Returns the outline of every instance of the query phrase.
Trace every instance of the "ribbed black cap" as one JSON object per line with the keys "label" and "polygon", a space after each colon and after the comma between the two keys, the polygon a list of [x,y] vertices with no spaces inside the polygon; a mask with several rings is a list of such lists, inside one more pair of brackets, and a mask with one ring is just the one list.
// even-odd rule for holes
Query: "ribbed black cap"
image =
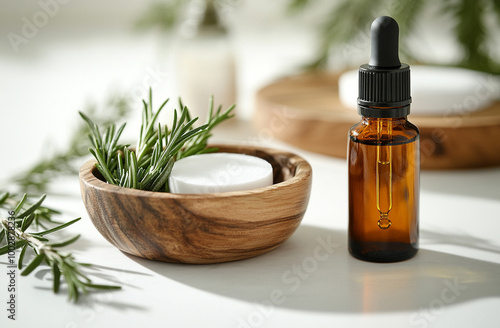
{"label": "ribbed black cap", "polygon": [[[371,56],[369,64],[361,65],[359,69],[359,82],[358,111],[362,116],[381,118],[400,117],[408,115],[410,110],[411,97],[410,92],[410,69],[408,65],[400,63],[398,53],[399,26],[393,18],[386,16],[382,16],[373,21],[371,28],[372,46]],[[383,108],[372,108],[374,107],[385,107]]]}

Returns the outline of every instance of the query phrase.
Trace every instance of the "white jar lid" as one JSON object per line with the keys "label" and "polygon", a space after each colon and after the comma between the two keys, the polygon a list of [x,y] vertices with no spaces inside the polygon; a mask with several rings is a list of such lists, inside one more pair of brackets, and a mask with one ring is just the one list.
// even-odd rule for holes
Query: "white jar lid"
{"label": "white jar lid", "polygon": [[254,189],[271,185],[273,184],[273,170],[271,164],[265,160],[258,157],[241,154],[229,153],[210,153],[190,156],[175,162],[169,180],[170,192],[175,193],[195,194],[220,192],[239,191]]}
{"label": "white jar lid", "polygon": [[[412,99],[411,114],[424,116],[450,114],[461,114],[481,110],[500,98],[500,79],[493,75],[460,68],[433,66],[411,66],[411,93]],[[358,69],[343,73],[339,79],[339,98],[345,106],[357,109],[358,85]]]}

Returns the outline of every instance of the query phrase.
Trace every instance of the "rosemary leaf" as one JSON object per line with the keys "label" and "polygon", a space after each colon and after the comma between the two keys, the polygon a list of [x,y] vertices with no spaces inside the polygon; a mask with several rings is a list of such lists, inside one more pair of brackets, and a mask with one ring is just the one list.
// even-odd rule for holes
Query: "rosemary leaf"
{"label": "rosemary leaf", "polygon": [[[8,244],[0,248],[0,255],[3,255],[8,253],[9,251],[9,246]],[[27,242],[22,240],[20,241],[16,241],[15,245],[15,249],[18,249],[24,246]]]}
{"label": "rosemary leaf", "polygon": [[107,285],[94,284],[90,283],[85,283],[84,285],[88,287],[96,289],[109,290],[116,290],[121,288],[119,286]]}
{"label": "rosemary leaf", "polygon": [[41,232],[31,234],[34,235],[39,236],[43,236],[49,234],[63,229],[75,223],[81,219],[82,218],[79,218],[75,219],[60,225],[51,229],[46,230]]}
{"label": "rosemary leaf", "polygon": [[46,245],[54,248],[67,246],[68,245],[74,242],[78,239],[79,239],[80,235],[77,235],[73,237],[61,242],[53,243],[47,243]]}
{"label": "rosemary leaf", "polygon": [[32,235],[32,237],[42,242],[47,242],[50,241],[46,238],[40,236],[34,235]]}
{"label": "rosemary leaf", "polygon": [[22,198],[17,205],[14,210],[14,216],[18,217],[18,214],[26,202],[27,198],[27,194],[24,194]]}
{"label": "rosemary leaf", "polygon": [[[42,204],[46,197],[46,195],[42,195],[37,202],[33,204],[27,209],[23,212],[17,215],[17,216],[22,218],[23,217],[28,216],[35,212],[40,206]],[[24,206],[24,203],[23,204]]]}
{"label": "rosemary leaf", "polygon": [[28,216],[24,216],[21,226],[21,231],[23,231],[24,232],[33,222],[35,218],[36,217],[34,213],[33,213]]}
{"label": "rosemary leaf", "polygon": [[23,262],[26,251],[28,247],[28,244],[24,244],[24,246],[22,248],[21,252],[19,256],[18,263],[18,269],[21,270],[23,266]]}
{"label": "rosemary leaf", "polygon": [[57,267],[57,262],[54,262],[52,265],[53,279],[53,291],[54,293],[58,293],[60,285],[61,279],[61,272],[58,266]]}
{"label": "rosemary leaf", "polygon": [[37,267],[40,265],[45,258],[46,257],[45,253],[39,253],[26,268],[21,272],[21,276],[26,276],[30,273]]}
{"label": "rosemary leaf", "polygon": [[9,193],[8,192],[4,192],[0,197],[0,205],[3,205],[8,198],[9,197]]}

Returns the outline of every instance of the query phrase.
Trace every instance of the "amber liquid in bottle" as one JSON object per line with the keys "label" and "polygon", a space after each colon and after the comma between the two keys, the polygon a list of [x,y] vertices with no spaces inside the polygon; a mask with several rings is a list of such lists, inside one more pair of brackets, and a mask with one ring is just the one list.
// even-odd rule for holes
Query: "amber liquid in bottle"
{"label": "amber liquid in bottle", "polygon": [[359,259],[376,262],[391,262],[404,260],[412,257],[418,252],[419,215],[419,132],[416,126],[407,121],[406,117],[394,118],[371,118],[363,117],[362,121],[352,127],[349,133],[348,152],[349,176],[349,217],[348,240],[349,252],[355,257]]}

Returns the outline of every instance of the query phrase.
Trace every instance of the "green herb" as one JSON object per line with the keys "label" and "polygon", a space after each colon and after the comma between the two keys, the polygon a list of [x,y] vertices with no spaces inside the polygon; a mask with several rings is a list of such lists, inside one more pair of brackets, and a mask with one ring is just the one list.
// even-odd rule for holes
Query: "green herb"
{"label": "green herb", "polygon": [[[100,289],[113,290],[122,288],[118,286],[94,284],[82,269],[92,265],[76,262],[71,253],[60,252],[59,248],[69,245],[76,241],[80,234],[61,242],[51,242],[46,236],[63,229],[77,222],[80,218],[40,231],[32,232],[28,230],[33,224],[43,218],[48,222],[55,223],[51,215],[59,212],[42,206],[45,196],[40,197],[35,203],[29,204],[26,193],[15,206],[13,212],[9,219],[0,218],[0,255],[7,254],[13,247],[8,244],[13,242],[15,250],[21,248],[17,267],[22,270],[28,247],[34,252],[35,256],[31,262],[27,265],[21,273],[22,276],[27,276],[36,268],[44,263],[51,268],[53,275],[53,292],[58,294],[63,278],[67,286],[68,299],[77,303],[80,293],[87,294],[90,289]],[[5,193],[0,196],[0,207],[12,206],[13,195]]]}
{"label": "green herb", "polygon": [[[43,228],[47,229],[52,224],[60,224],[61,222],[56,221],[53,219],[53,215],[58,215],[62,213],[54,209],[40,205],[44,198],[40,198],[37,202],[32,202],[28,196],[24,197],[23,195],[22,200],[23,206],[27,206],[28,208],[37,207],[32,213],[34,217],[32,223],[35,228]],[[7,209],[7,205],[11,208],[16,208],[18,205],[18,201],[15,200],[19,198],[18,195],[7,192],[1,192],[0,197],[0,208]],[[26,213],[22,214],[26,216]]]}
{"label": "green herb", "polygon": [[213,111],[213,96],[210,100],[208,122],[201,126],[195,128],[194,124],[199,118],[191,119],[188,108],[179,101],[181,110],[180,114],[175,110],[171,129],[166,125],[162,128],[161,124],[157,124],[157,120],[161,111],[167,103],[168,99],[161,105],[157,111],[153,111],[152,92],[150,88],[148,103],[143,101],[144,107],[142,118],[142,123],[135,152],[131,151],[128,145],[117,143],[125,127],[125,124],[118,128],[113,124],[108,126],[102,135],[99,128],[89,117],[82,113],[79,113],[87,123],[90,129],[89,137],[93,146],[89,150],[97,161],[96,166],[104,178],[108,183],[124,187],[152,191],[169,191],[168,180],[175,161],[188,156],[209,152],[217,150],[212,148],[207,148],[207,143],[213,128],[222,122],[232,117],[232,112],[234,105],[223,112],[220,106],[217,111]]}
{"label": "green herb", "polygon": [[179,20],[181,16],[181,12],[186,1],[180,0],[170,0],[166,2],[156,2],[152,4],[148,9],[135,23],[135,27],[140,30],[145,30],[157,26],[162,30],[167,31],[171,29],[176,25]]}
{"label": "green herb", "polygon": [[[486,13],[495,8],[500,8],[500,1],[496,0],[489,1],[481,0],[474,1],[462,0],[456,1],[445,1],[443,5],[443,10],[452,14],[455,19],[455,33],[457,40],[463,51],[463,57],[460,64],[464,67],[481,71],[490,71],[500,75],[500,64],[494,61],[488,53],[488,44],[486,18]],[[500,22],[500,12],[493,11],[497,16],[497,22]],[[498,24],[495,33],[498,33]]]}
{"label": "green herb", "polygon": [[[500,0],[451,0],[439,1],[417,0],[339,0],[335,6],[326,12],[325,19],[318,24],[319,30],[319,43],[316,58],[305,67],[311,69],[322,69],[327,66],[330,55],[356,39],[362,33],[366,32],[367,28],[376,17],[382,15],[391,15],[399,22],[401,38],[400,51],[405,61],[419,62],[418,58],[411,54],[408,35],[418,32],[419,25],[415,23],[430,9],[442,13],[437,19],[451,20],[455,27],[454,32],[456,41],[463,51],[459,60],[450,64],[456,66],[500,75],[500,63],[492,57],[496,44],[487,36],[496,34],[500,24]],[[287,7],[289,13],[295,14],[306,10],[314,5],[326,5],[328,1],[298,0],[289,0]]]}

